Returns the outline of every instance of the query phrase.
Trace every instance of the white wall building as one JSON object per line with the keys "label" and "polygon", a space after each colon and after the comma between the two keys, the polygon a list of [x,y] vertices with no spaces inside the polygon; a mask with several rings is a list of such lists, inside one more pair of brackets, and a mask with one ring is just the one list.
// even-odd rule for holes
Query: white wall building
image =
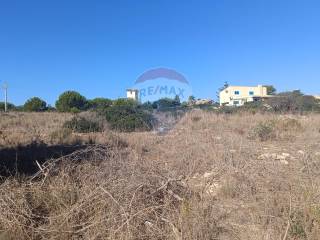
{"label": "white wall building", "polygon": [[264,98],[272,97],[267,93],[267,87],[261,86],[263,85],[259,85],[255,87],[254,86],[250,87],[251,86],[230,86],[220,92],[220,105],[223,106],[223,105],[230,106],[241,106],[248,102],[252,102],[260,100]]}
{"label": "white wall building", "polygon": [[320,100],[320,95],[317,95],[313,97],[317,98],[316,99]]}
{"label": "white wall building", "polygon": [[139,90],[135,89],[128,89],[126,90],[127,94],[127,97],[128,99],[132,99],[136,101],[139,101]]}

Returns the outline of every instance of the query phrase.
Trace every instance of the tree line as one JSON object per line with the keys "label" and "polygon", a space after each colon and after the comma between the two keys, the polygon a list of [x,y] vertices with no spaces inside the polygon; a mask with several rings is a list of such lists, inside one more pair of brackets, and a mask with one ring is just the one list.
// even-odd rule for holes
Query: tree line
{"label": "tree line", "polygon": [[[52,111],[78,113],[78,112],[90,110],[103,110],[115,105],[128,105],[128,107],[139,106],[140,109],[149,110],[154,110],[154,109],[166,111],[167,110],[181,108],[187,108],[191,107],[195,101],[195,97],[190,95],[188,102],[181,102],[179,96],[172,99],[168,98],[165,98],[152,102],[139,103],[128,99],[119,99],[113,100],[101,97],[92,99],[87,99],[86,97],[75,91],[66,91],[60,95],[55,103],[55,107],[50,106],[42,99],[38,97],[33,97],[29,99],[20,107],[8,102],[7,107],[9,111],[16,111],[37,112]],[[244,109],[265,110],[266,106],[269,111],[280,112],[300,112],[311,111],[320,112],[320,107],[319,100],[312,96],[306,95],[299,90],[277,93],[275,88],[272,86],[267,86],[268,94],[275,96],[263,102],[246,103],[243,107],[237,107],[236,111]],[[203,106],[207,109],[216,109],[220,105],[216,103],[208,106]],[[222,111],[235,111],[235,108],[229,107],[223,107]],[[4,111],[4,103],[0,101],[0,111]],[[226,88],[229,84],[225,83],[219,90]],[[192,106],[195,107],[204,107],[202,106]]]}
{"label": "tree line", "polygon": [[[15,111],[38,112],[50,111],[67,112],[77,113],[82,111],[91,110],[95,110],[104,109],[109,107],[113,105],[118,105],[121,101],[122,105],[126,103],[130,106],[132,106],[132,102],[136,102],[135,101],[123,98],[113,100],[106,98],[100,97],[92,99],[87,99],[86,97],[75,91],[66,91],[60,95],[55,103],[55,107],[49,105],[42,99],[38,97],[33,97],[27,100],[23,105],[19,106],[15,106],[14,104],[10,103],[7,104],[8,110]],[[160,109],[173,108],[179,106],[186,106],[187,102],[181,103],[179,96],[174,97],[173,99],[167,98],[160,99],[153,102],[138,103],[137,101],[135,104],[139,104],[142,108],[147,109]],[[4,111],[4,103],[0,101],[0,111]],[[195,97],[191,97],[192,99]]]}
{"label": "tree line", "polygon": [[[7,103],[8,110],[18,111],[37,112],[51,111],[68,112],[74,112],[74,113],[91,109],[94,109],[102,107],[110,106],[113,102],[111,99],[103,98],[88,99],[79,93],[75,91],[66,91],[60,95],[58,99],[55,104],[55,108],[42,99],[38,97],[33,97],[29,99],[21,106],[16,106],[11,103]],[[0,101],[0,109],[3,110],[4,108],[4,103]]]}

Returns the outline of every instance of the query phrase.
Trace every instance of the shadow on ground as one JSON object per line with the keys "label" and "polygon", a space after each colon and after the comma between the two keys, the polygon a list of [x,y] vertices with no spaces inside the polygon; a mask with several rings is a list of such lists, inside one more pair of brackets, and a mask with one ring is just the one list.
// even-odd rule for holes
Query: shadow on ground
{"label": "shadow on ground", "polygon": [[84,149],[88,146],[84,145],[47,145],[43,143],[33,143],[24,146],[20,146],[13,148],[8,148],[0,149],[0,176],[6,177],[18,174],[21,175],[31,175],[36,173],[39,169],[36,163],[37,160],[40,165],[50,159],[55,159],[72,153],[78,150]]}

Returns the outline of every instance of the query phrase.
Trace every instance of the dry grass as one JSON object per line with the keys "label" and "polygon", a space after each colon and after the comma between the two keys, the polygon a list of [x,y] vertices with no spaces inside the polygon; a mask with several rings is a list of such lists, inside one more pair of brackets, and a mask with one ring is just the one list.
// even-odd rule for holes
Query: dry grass
{"label": "dry grass", "polygon": [[[97,142],[103,143],[53,161],[49,161],[43,166],[43,170],[33,179],[16,176],[4,180],[0,187],[0,239],[176,239],[250,239],[254,240],[293,239],[320,240],[320,115],[301,116],[259,115],[238,114],[234,115],[220,115],[199,111],[194,111],[187,114],[167,135],[161,136],[154,133],[142,133],[120,134],[106,132],[95,136]],[[273,122],[272,130],[274,134],[266,139],[252,136],[252,132],[262,123]],[[44,120],[40,128],[45,134],[48,122]],[[49,117],[65,119],[69,116],[54,114]],[[20,125],[23,121],[23,116],[19,116]],[[43,118],[34,115],[27,118]]]}
{"label": "dry grass", "polygon": [[0,147],[16,146],[20,144],[27,144],[34,141],[42,141],[49,142],[52,134],[56,131],[58,131],[65,121],[70,119],[72,116],[71,114],[59,113],[61,114],[44,112],[44,113],[7,113],[0,112]]}

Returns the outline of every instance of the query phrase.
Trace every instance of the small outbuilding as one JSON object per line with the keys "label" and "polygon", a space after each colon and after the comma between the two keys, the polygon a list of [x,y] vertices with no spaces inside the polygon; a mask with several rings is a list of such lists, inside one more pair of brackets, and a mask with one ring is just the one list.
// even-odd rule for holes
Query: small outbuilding
{"label": "small outbuilding", "polygon": [[126,90],[127,94],[127,97],[128,99],[132,99],[136,101],[139,101],[139,90],[137,89],[128,89]]}

